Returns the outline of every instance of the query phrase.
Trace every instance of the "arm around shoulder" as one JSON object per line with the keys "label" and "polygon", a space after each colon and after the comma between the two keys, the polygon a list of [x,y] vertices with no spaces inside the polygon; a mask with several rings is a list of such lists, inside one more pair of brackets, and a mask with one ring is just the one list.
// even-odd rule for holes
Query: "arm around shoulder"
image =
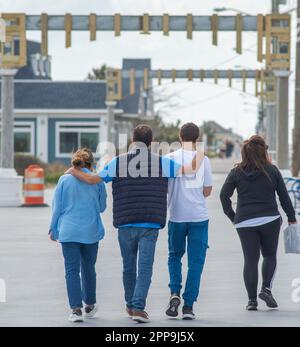
{"label": "arm around shoulder", "polygon": [[72,175],[78,179],[89,184],[97,184],[102,182],[102,180],[100,176],[96,174],[91,174],[85,173],[78,169],[72,168],[68,170],[67,173]]}

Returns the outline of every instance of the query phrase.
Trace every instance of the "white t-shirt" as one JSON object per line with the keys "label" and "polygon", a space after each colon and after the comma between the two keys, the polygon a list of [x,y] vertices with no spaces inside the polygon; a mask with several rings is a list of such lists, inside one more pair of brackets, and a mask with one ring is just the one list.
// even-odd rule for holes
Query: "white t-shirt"
{"label": "white t-shirt", "polygon": [[279,216],[281,215],[275,215],[277,216],[273,216],[259,217],[255,218],[246,220],[237,224],[235,224],[235,228],[246,228],[259,226],[267,224],[272,222],[281,217]]}
{"label": "white t-shirt", "polygon": [[[203,187],[212,187],[212,174],[210,162],[207,156],[205,157],[201,166],[197,174],[191,175],[186,175],[173,179],[169,179],[168,198],[168,206],[170,214],[170,221],[179,223],[188,222],[200,222],[208,220],[209,216],[206,201],[206,199],[203,194]],[[182,165],[187,165],[191,163],[196,154],[196,151],[191,151],[181,149],[167,155]]]}

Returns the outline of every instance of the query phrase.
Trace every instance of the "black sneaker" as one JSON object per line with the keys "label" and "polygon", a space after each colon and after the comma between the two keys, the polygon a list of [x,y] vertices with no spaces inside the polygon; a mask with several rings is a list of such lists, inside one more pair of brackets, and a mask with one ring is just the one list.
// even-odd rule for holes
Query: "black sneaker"
{"label": "black sneaker", "polygon": [[172,294],[170,298],[169,305],[166,311],[166,315],[173,318],[178,316],[178,309],[181,303],[181,300],[179,295],[177,294]]}
{"label": "black sneaker", "polygon": [[277,302],[276,301],[272,295],[271,290],[267,288],[263,288],[260,293],[259,296],[260,299],[266,302],[267,307],[272,308],[277,308],[278,306]]}
{"label": "black sneaker", "polygon": [[246,310],[251,311],[257,311],[258,304],[256,299],[250,299],[247,306],[246,305]]}
{"label": "black sneaker", "polygon": [[195,318],[195,314],[193,312],[193,307],[184,306],[183,309],[182,314],[183,312],[182,319],[185,320],[194,320]]}

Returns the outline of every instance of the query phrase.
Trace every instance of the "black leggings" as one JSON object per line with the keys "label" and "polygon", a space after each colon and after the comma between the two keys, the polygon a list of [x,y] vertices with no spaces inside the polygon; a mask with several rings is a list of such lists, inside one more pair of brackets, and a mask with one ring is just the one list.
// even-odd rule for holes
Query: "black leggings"
{"label": "black leggings", "polygon": [[243,250],[245,263],[244,264],[244,279],[249,298],[250,299],[257,299],[258,274],[258,265],[260,257],[260,252],[262,253],[263,259],[262,269],[263,287],[271,289],[277,263],[277,254],[278,242],[281,224],[281,218],[279,218],[274,221],[267,224],[255,227],[243,228],[239,228],[237,229],[241,242]]}

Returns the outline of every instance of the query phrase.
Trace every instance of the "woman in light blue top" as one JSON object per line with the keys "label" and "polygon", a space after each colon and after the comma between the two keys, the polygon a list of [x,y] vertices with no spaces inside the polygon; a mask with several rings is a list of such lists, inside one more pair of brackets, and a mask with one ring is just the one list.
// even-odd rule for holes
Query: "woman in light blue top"
{"label": "woman in light blue top", "polygon": [[[83,321],[82,308],[82,302],[85,302],[85,317],[92,318],[95,314],[97,310],[96,301],[96,279],[95,264],[97,259],[98,247],[98,243],[104,236],[104,229],[100,215],[106,208],[106,200],[107,196],[104,184],[90,185],[78,180],[71,175],[63,175],[59,181],[55,193],[53,201],[53,211],[50,229],[50,236],[52,240],[59,241],[62,245],[62,249],[65,262],[66,281],[69,303],[72,311],[69,320],[73,322],[79,322]],[[94,160],[91,150],[85,149],[81,149],[74,154],[72,160],[72,165],[90,174]]]}

